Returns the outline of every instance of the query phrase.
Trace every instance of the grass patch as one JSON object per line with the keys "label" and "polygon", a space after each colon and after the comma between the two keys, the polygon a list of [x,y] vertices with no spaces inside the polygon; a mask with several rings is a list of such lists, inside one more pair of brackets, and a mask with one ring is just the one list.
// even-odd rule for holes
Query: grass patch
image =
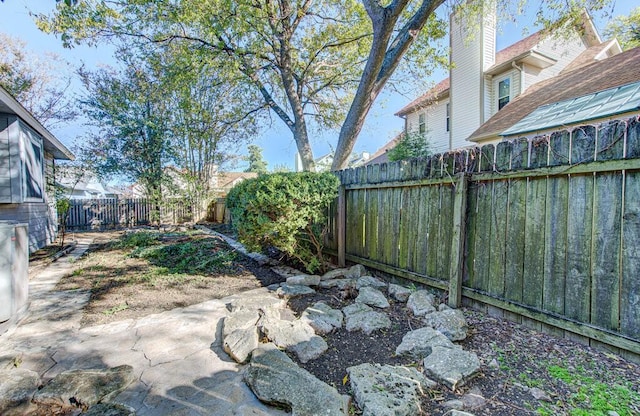
{"label": "grass patch", "polygon": [[160,240],[160,234],[157,232],[139,231],[141,232],[126,233],[115,245],[116,248],[127,249],[136,249],[146,247],[157,244]]}
{"label": "grass patch", "polygon": [[144,259],[160,269],[154,271],[154,274],[192,274],[211,275],[226,272],[232,269],[236,254],[232,251],[219,243],[215,238],[205,238],[192,241],[181,242],[167,245],[155,245],[134,249],[130,256]]}
{"label": "grass patch", "polygon": [[615,411],[621,416],[633,416],[630,409],[632,404],[640,402],[640,394],[633,391],[629,383],[613,384],[615,385],[606,384],[591,377],[585,376],[581,368],[571,371],[558,365],[551,365],[548,369],[549,374],[554,378],[560,380],[570,386],[576,392],[568,398],[567,407],[571,416],[607,416],[609,411]]}

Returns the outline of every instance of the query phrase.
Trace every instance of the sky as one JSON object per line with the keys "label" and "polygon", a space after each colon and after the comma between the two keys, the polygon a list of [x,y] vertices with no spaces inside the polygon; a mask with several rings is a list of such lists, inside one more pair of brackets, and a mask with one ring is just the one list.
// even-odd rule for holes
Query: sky
{"label": "sky", "polygon": [[[74,65],[84,64],[86,69],[95,69],[102,65],[113,65],[112,48],[107,45],[101,45],[97,47],[77,46],[72,49],[64,49],[60,40],[54,36],[40,32],[29,14],[29,10],[45,14],[55,8],[55,0],[4,0],[0,5],[0,31],[23,40],[27,45],[28,50],[38,55],[53,52]],[[393,114],[424,92],[429,82],[436,83],[449,75],[443,70],[436,73],[414,91],[410,89],[404,94],[392,92],[387,88],[377,100],[368,116],[364,127],[354,148],[355,152],[374,152],[403,129],[403,120]],[[285,166],[293,170],[295,161],[296,147],[290,132],[274,114],[270,127],[266,127],[253,142],[263,149],[263,156],[271,169],[277,166]],[[526,13],[515,22],[501,23],[497,41],[498,51],[524,37],[523,32],[533,33],[536,29],[532,27],[533,13]],[[329,131],[321,134],[310,132],[311,145],[316,158],[328,153],[337,142],[338,131]],[[79,122],[54,130],[53,133],[66,145],[71,148],[80,137],[86,128]],[[613,16],[626,15],[634,8],[640,6],[640,0],[618,0],[613,3]],[[607,22],[597,18],[595,24],[601,35]],[[80,84],[78,80],[74,85],[76,95],[82,93]],[[244,146],[237,150],[241,153],[247,153]],[[241,164],[235,167],[237,171],[245,167]]]}

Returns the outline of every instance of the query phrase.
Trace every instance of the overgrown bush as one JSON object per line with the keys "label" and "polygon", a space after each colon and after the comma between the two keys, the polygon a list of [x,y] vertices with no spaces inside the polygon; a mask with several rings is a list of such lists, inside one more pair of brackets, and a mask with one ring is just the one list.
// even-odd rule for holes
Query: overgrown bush
{"label": "overgrown bush", "polygon": [[325,263],[322,252],[324,235],[327,231],[326,220],[328,206],[337,196],[339,182],[335,175],[328,173],[304,173],[275,173],[244,181],[232,189],[227,197],[227,207],[231,210],[232,223],[238,234],[239,240],[250,249],[264,251],[273,247],[298,260],[311,273],[324,269]]}

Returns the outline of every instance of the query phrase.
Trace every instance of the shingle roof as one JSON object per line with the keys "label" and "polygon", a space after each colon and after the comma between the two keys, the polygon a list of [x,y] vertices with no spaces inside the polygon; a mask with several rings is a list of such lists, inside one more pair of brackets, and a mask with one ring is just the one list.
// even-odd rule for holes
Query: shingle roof
{"label": "shingle roof", "polygon": [[400,133],[376,151],[365,164],[366,165],[376,164],[388,162],[388,157],[387,152],[396,146],[402,136],[402,133]]}
{"label": "shingle roof", "polygon": [[524,118],[540,106],[587,95],[608,89],[640,81],[640,72],[636,69],[640,67],[640,47],[638,47],[602,60],[581,66],[573,70],[533,85],[524,93],[512,101],[477,129],[467,140],[478,141],[484,138],[497,136]]}
{"label": "shingle roof", "polygon": [[[496,53],[495,63],[489,70],[523,54],[524,53],[533,49],[542,39],[542,31],[539,31],[507,47]],[[446,96],[450,87],[450,79],[446,78],[425,93],[414,100],[397,112],[395,116],[403,116],[413,112],[417,109],[426,107],[435,101]]]}

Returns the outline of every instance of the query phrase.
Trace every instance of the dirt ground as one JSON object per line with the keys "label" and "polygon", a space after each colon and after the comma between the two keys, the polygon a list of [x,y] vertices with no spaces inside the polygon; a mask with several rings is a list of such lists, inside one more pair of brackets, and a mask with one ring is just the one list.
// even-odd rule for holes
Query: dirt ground
{"label": "dirt ground", "polygon": [[[131,256],[131,249],[118,247],[116,243],[125,234],[124,230],[108,232],[79,234],[73,237],[92,237],[94,241],[89,248],[88,253],[77,261],[72,274],[62,279],[56,288],[58,290],[91,290],[91,297],[81,322],[81,326],[89,326],[143,316],[199,303],[211,299],[218,299],[247,290],[279,282],[282,278],[268,269],[260,267],[256,262],[234,251],[221,239],[200,234],[188,236],[169,234],[158,243],[167,246],[188,241],[213,241],[215,247],[234,253],[234,260],[216,273],[202,273],[174,272],[164,267],[152,264],[149,260]],[[177,257],[168,261],[179,261]]]}
{"label": "dirt ground", "polygon": [[[422,403],[422,415],[445,415],[451,409],[444,404],[452,400],[463,400],[476,406],[466,410],[476,415],[566,415],[577,416],[596,415],[611,416],[640,415],[640,366],[614,355],[567,340],[540,333],[517,324],[464,309],[470,328],[469,337],[461,343],[462,347],[477,354],[482,362],[481,373],[466,385],[453,392],[443,388],[427,392]],[[279,276],[236,252],[231,260],[215,273],[206,274],[170,273],[171,268],[143,258],[132,256],[132,249],[119,247],[117,241],[123,238],[123,232],[91,233],[95,240],[87,255],[78,261],[73,273],[59,282],[58,290],[91,290],[91,299],[81,323],[86,326],[138,317],[227,295],[281,281]],[[349,393],[348,383],[344,384],[347,367],[366,362],[420,367],[420,363],[395,355],[394,351],[405,333],[423,326],[402,304],[394,303],[388,312],[393,324],[389,330],[375,332],[369,336],[361,332],[347,332],[344,328],[325,336],[329,349],[324,355],[301,366],[343,393]],[[353,299],[343,299],[335,289],[321,289],[314,295],[290,301],[290,307],[298,313],[320,299],[335,308],[346,306]],[[213,247],[211,252],[232,251],[221,239],[210,239],[199,234],[187,235],[169,233],[156,243],[168,246],[191,241]],[[178,262],[181,256],[169,257],[168,261]]]}

